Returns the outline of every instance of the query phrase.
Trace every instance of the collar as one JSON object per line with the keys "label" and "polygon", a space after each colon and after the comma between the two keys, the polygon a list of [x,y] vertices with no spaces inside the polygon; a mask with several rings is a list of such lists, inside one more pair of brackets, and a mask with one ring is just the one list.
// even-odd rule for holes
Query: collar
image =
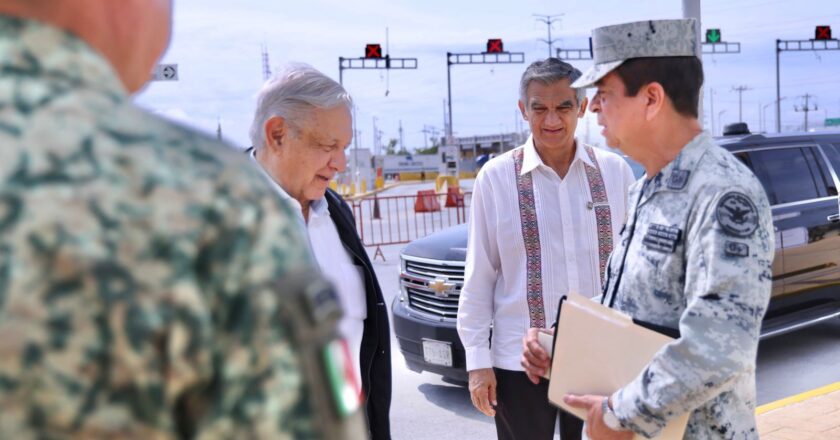
{"label": "collar", "polygon": [[[108,61],[85,42],[77,36],[48,24],[29,19],[0,14],[0,68],[4,72],[3,78],[26,76],[32,78],[40,78],[59,87],[77,88],[81,87],[97,90],[117,101],[128,100],[128,93]],[[30,98],[39,99],[43,97],[39,94]]]}
{"label": "collar", "polygon": [[[521,147],[524,148],[523,157],[523,161],[520,175],[528,173],[541,166],[547,167],[542,160],[535,147],[532,136],[531,135],[523,146]],[[569,168],[571,170],[575,163],[580,162],[593,167],[595,166],[582,147],[584,145],[575,140],[575,154]]]}
{"label": "collar", "polygon": [[[299,220],[305,223],[303,216],[302,207],[299,201],[288,194],[282,187],[268,172],[256,158],[256,149],[252,147],[246,150],[256,166],[270,183],[276,193],[291,204],[299,218]],[[310,220],[322,217],[329,217],[328,205],[325,196],[320,197],[322,198],[310,202]]]}
{"label": "collar", "polygon": [[645,187],[645,192],[649,195],[659,191],[682,191],[686,188],[690,178],[695,174],[694,172],[699,162],[710,147],[715,145],[713,138],[708,132],[703,131],[685,145],[675,159],[668,164],[655,175]]}

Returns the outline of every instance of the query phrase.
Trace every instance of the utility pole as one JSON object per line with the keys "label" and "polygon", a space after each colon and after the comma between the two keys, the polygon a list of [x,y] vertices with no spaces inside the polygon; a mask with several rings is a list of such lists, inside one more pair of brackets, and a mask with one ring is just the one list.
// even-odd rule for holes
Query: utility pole
{"label": "utility pole", "polygon": [[757,106],[759,122],[759,127],[762,127],[764,123],[762,120],[762,113],[761,115],[762,107],[762,103],[760,102],[758,102],[758,108]]}
{"label": "utility pole", "polygon": [[742,95],[744,91],[752,90],[749,87],[745,86],[741,85],[743,86],[734,87],[733,86],[732,91],[738,92],[739,98],[739,118],[737,122],[743,122],[742,113]]}
{"label": "utility pole", "polygon": [[220,118],[217,118],[217,140],[222,141],[223,138],[222,133],[222,129],[221,125]]}
{"label": "utility pole", "polygon": [[377,125],[377,117],[373,115],[373,141],[374,155],[379,155],[379,131]]}
{"label": "utility pole", "polygon": [[548,47],[548,57],[552,57],[553,51],[552,49],[553,43],[558,40],[551,38],[551,34],[552,26],[553,22],[560,21],[560,19],[564,14],[545,15],[541,14],[532,14],[537,20],[547,25],[547,39],[537,39],[539,41],[547,43]]}
{"label": "utility pole", "polygon": [[809,106],[809,99],[815,96],[808,94],[804,94],[806,95],[801,96],[805,101],[804,106],[795,106],[794,108],[796,112],[804,112],[804,131],[807,132],[808,130],[808,114],[809,112],[818,110],[818,106],[815,104],[813,108]]}
{"label": "utility pole", "polygon": [[401,120],[399,120],[399,133],[400,151],[408,151],[405,149],[404,142],[403,129]]}
{"label": "utility pole", "polygon": [[424,135],[424,149],[428,149],[428,138],[429,134],[432,137],[433,141],[433,146],[434,144],[434,139],[436,138],[438,131],[434,126],[426,125],[424,123],[424,127],[422,131],[421,131]]}
{"label": "utility pole", "polygon": [[262,54],[262,68],[263,80],[266,81],[271,78],[271,72],[269,60],[269,56],[267,48],[264,44],[261,46]]}
{"label": "utility pole", "polygon": [[446,143],[450,142],[450,139],[452,135],[450,128],[448,124],[447,105],[447,101],[445,98],[443,101],[443,121],[444,133],[447,138]]}
{"label": "utility pole", "polygon": [[769,131],[769,125],[768,120],[766,116],[766,110],[769,106],[774,105],[775,105],[775,100],[774,100],[770,102],[772,103],[765,104],[762,108],[761,113],[762,111],[762,116],[764,120],[764,125],[763,130],[765,133]]}
{"label": "utility pole", "polygon": [[352,120],[353,130],[353,140],[354,146],[353,150],[354,155],[353,160],[352,178],[354,182],[359,183],[355,181],[358,179],[358,140],[360,136],[360,133],[357,129],[357,124],[356,107],[354,104],[353,109],[353,116]]}
{"label": "utility pole", "polygon": [[716,132],[715,128],[714,105],[714,89],[710,87],[709,90],[710,102],[710,106],[711,132],[714,136],[715,131]]}

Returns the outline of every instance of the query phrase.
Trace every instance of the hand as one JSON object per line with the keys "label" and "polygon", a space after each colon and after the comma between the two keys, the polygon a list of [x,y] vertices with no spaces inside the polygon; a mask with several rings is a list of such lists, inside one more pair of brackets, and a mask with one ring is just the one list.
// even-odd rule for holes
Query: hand
{"label": "hand", "polygon": [[586,429],[587,436],[592,440],[631,440],[635,434],[631,431],[615,431],[606,426],[603,421],[602,402],[605,396],[585,395],[581,396],[571,395],[565,395],[564,402],[573,407],[587,410]]}
{"label": "hand", "polygon": [[494,406],[497,406],[496,395],[496,379],[495,374],[492,368],[486,368],[469,371],[469,388],[472,402],[475,408],[490,417],[495,417],[495,412]]}
{"label": "hand", "polygon": [[542,347],[539,343],[538,336],[540,332],[548,333],[553,335],[555,329],[546,329],[530,328],[523,339],[523,352],[521,360],[521,364],[524,369],[527,376],[532,383],[539,384],[540,379],[546,372],[550,366],[551,359],[548,353]]}

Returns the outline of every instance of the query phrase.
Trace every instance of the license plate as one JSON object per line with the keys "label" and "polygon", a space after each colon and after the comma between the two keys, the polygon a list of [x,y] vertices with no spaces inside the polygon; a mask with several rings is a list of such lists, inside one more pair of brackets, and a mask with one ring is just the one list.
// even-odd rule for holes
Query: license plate
{"label": "license plate", "polygon": [[423,353],[425,362],[432,364],[452,367],[452,353],[451,344],[446,342],[425,339],[422,341],[423,345]]}

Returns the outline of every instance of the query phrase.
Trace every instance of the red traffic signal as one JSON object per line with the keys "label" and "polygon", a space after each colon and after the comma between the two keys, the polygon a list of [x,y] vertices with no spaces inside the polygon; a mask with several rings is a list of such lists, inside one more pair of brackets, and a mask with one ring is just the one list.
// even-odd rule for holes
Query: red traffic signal
{"label": "red traffic signal", "polygon": [[815,40],[832,40],[831,31],[831,26],[816,26],[815,31]]}
{"label": "red traffic signal", "polygon": [[380,44],[367,44],[365,50],[365,58],[379,59],[382,58],[382,50]]}
{"label": "red traffic signal", "polygon": [[487,44],[487,48],[486,53],[504,53],[503,47],[503,43],[501,39],[488,39]]}

